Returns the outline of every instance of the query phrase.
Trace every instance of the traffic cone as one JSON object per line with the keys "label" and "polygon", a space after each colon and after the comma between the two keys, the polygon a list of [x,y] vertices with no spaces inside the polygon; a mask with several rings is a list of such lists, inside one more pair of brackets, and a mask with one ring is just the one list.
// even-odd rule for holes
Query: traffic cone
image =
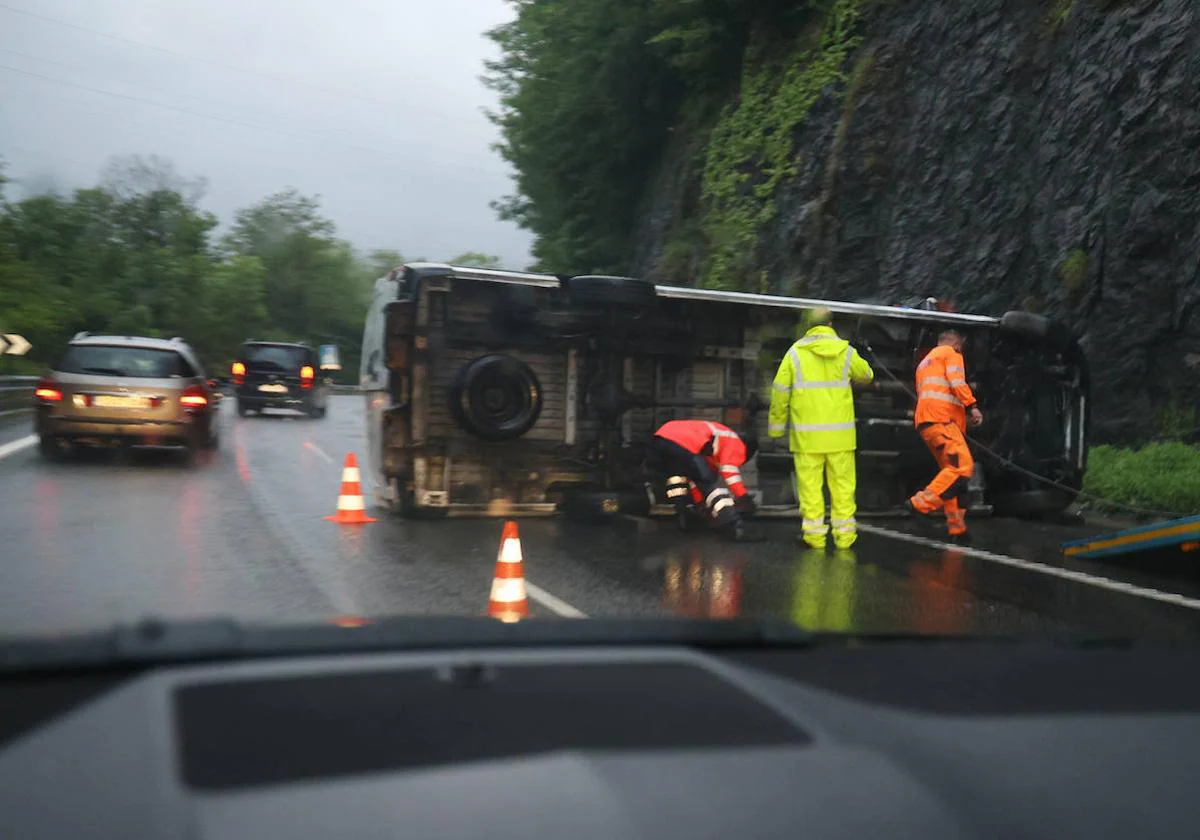
{"label": "traffic cone", "polygon": [[378,521],[365,514],[365,504],[360,484],[360,475],[356,458],[353,453],[349,453],[346,458],[343,470],[341,489],[337,504],[337,511],[334,515],[325,517],[326,520],[342,524],[361,524]]}
{"label": "traffic cone", "polygon": [[523,570],[523,556],[517,523],[509,520],[504,527],[487,612],[488,616],[507,622],[515,622],[529,615],[528,603]]}

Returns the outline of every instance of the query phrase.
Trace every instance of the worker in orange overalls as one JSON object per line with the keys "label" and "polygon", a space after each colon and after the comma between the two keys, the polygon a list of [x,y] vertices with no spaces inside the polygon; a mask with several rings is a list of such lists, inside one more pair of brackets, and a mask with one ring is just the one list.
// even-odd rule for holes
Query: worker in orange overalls
{"label": "worker in orange overalls", "polygon": [[756,452],[753,440],[744,438],[723,424],[700,420],[671,420],[657,430],[651,444],[651,457],[659,469],[667,475],[666,488],[668,500],[677,507],[681,525],[687,524],[689,507],[703,504],[714,527],[736,542],[756,542],[761,538],[743,527],[742,513],[753,513],[754,504],[745,487],[740,469]]}
{"label": "worker in orange overalls", "polygon": [[906,501],[905,506],[915,515],[930,516],[943,508],[949,534],[957,543],[968,540],[964,503],[974,464],[965,436],[968,420],[971,426],[979,426],[984,421],[972,391],[966,381],[963,355],[964,336],[956,330],[946,330],[939,337],[939,343],[916,368],[916,383],[918,396],[914,420],[917,430],[935,458],[940,469],[929,485]]}

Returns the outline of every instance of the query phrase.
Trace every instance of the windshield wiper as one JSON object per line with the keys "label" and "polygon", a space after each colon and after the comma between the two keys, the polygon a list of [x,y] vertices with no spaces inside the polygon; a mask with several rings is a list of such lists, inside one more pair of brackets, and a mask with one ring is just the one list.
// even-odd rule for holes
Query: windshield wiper
{"label": "windshield wiper", "polygon": [[127,375],[124,371],[117,369],[105,367],[83,367],[80,372],[91,373],[95,373],[120,377],[124,377]]}

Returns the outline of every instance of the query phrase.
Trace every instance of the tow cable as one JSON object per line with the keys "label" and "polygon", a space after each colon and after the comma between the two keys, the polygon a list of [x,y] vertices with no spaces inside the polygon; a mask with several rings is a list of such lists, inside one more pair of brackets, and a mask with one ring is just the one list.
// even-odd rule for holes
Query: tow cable
{"label": "tow cable", "polygon": [[[1040,475],[1024,467],[1001,455],[971,435],[963,433],[968,442],[988,454],[1001,464],[1039,482],[1086,499],[1090,499],[1103,505],[1135,513],[1157,516],[1171,519],[1184,517],[1183,513],[1141,507],[1115,501],[1096,494],[1073,488],[1048,477]],[[868,343],[865,348],[871,357],[872,364],[882,371],[916,401],[918,397],[914,389],[894,374],[878,357]]]}

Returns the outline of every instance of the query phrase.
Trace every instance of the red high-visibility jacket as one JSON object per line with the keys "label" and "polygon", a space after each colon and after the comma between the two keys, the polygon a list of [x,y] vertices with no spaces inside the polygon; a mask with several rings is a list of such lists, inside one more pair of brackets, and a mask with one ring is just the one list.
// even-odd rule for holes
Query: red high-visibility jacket
{"label": "red high-visibility jacket", "polygon": [[695,454],[702,454],[713,469],[719,473],[735,497],[744,497],[747,493],[739,468],[746,462],[746,448],[740,436],[728,427],[719,423],[699,420],[674,420],[665,423],[655,434],[675,443]]}

